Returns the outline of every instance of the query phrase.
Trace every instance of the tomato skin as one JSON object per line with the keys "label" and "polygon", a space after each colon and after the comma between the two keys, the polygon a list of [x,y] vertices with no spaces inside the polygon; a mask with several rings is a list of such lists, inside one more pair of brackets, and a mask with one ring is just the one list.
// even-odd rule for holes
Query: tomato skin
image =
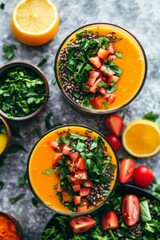
{"label": "tomato skin", "polygon": [[122,204],[122,215],[125,222],[127,226],[132,226],[136,224],[139,219],[140,213],[140,205],[138,197],[135,195],[130,194],[130,195],[128,194],[123,197]]}
{"label": "tomato skin", "polygon": [[136,164],[134,160],[129,158],[126,158],[122,159],[120,163],[120,167],[119,182],[122,183],[126,183],[130,181],[132,179],[135,167],[136,167]]}
{"label": "tomato skin", "polygon": [[85,232],[89,230],[95,226],[96,224],[95,218],[94,220],[92,217],[85,216],[81,216],[79,217],[75,217],[70,220],[69,223],[72,229],[73,233],[77,233],[77,234]]}
{"label": "tomato skin", "polygon": [[120,115],[114,114],[109,114],[104,120],[104,124],[105,126],[108,130],[110,132],[116,136],[119,137],[121,135],[123,127],[123,121],[122,117],[118,116]]}
{"label": "tomato skin", "polygon": [[116,215],[115,211],[111,210],[109,211],[105,214],[102,216],[101,221],[101,226],[103,231],[104,231],[108,229],[114,229],[119,227],[119,223],[117,213]]}
{"label": "tomato skin", "polygon": [[105,134],[104,136],[106,137],[111,144],[117,153],[117,150],[118,152],[121,146],[120,140],[115,136],[111,134]]}
{"label": "tomato skin", "polygon": [[143,165],[139,166],[134,170],[133,176],[133,180],[136,186],[143,188],[145,188],[149,186],[152,182],[154,178],[154,174],[152,170],[148,167]]}

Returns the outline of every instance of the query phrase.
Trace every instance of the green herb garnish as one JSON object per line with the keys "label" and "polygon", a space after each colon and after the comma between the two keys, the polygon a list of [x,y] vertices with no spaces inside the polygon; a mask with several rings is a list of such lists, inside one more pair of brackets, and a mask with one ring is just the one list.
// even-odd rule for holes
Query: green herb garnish
{"label": "green herb garnish", "polygon": [[41,59],[37,66],[40,67],[42,67],[47,61],[46,57],[45,59],[44,57],[43,59]]}
{"label": "green herb garnish", "polygon": [[154,113],[152,110],[151,112],[149,112],[143,116],[143,119],[150,120],[150,121],[155,122],[159,117],[159,115]]}
{"label": "green herb garnish", "polygon": [[148,222],[152,220],[148,204],[148,201],[146,200],[142,200],[140,203],[140,208],[141,216],[141,220],[144,222]]}
{"label": "green herb garnish", "polygon": [[0,2],[0,9],[4,10],[5,6],[6,5],[2,2],[1,4]]}
{"label": "green herb garnish", "polygon": [[35,206],[37,209],[39,201],[38,198],[34,197],[33,196],[31,200],[34,207]]}
{"label": "green herb garnish", "polygon": [[18,182],[20,186],[22,186],[26,185],[27,179],[26,173],[24,173],[24,175],[18,178]]}
{"label": "green herb garnish", "polygon": [[9,200],[11,204],[15,204],[15,203],[23,198],[25,194],[23,193],[19,194],[18,196],[10,198]]}
{"label": "green herb garnish", "polygon": [[42,174],[50,175],[53,171],[53,169],[48,169],[50,170],[46,170],[42,171]]}
{"label": "green herb garnish", "polygon": [[15,44],[9,44],[11,45],[4,44],[3,45],[2,49],[4,53],[3,57],[4,57],[9,60],[13,58],[14,56],[14,50],[18,49],[17,48]]}
{"label": "green herb garnish", "polygon": [[0,181],[0,190],[2,190],[4,186],[4,182],[2,181]]}

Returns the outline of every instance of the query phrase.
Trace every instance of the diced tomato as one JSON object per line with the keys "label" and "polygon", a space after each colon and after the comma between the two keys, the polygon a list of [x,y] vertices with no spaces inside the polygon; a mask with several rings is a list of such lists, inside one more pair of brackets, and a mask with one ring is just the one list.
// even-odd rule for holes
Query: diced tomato
{"label": "diced tomato", "polygon": [[109,53],[109,51],[102,48],[101,47],[98,51],[98,57],[99,57],[104,60],[106,59]]}
{"label": "diced tomato", "polygon": [[88,196],[90,194],[91,190],[90,188],[81,188],[80,192],[80,196],[83,197],[84,196]]}
{"label": "diced tomato", "polygon": [[83,212],[87,211],[87,205],[82,205],[77,207],[77,212]]}
{"label": "diced tomato", "polygon": [[81,190],[81,186],[79,184],[73,183],[71,184],[74,191],[75,192],[77,192]]}
{"label": "diced tomato", "polygon": [[93,107],[97,109],[100,109],[102,106],[102,102],[100,98],[98,97],[93,97],[95,98],[91,99],[91,101],[90,101]]}
{"label": "diced tomato", "polygon": [[62,189],[60,183],[58,183],[57,188],[57,192],[62,192]]}
{"label": "diced tomato", "polygon": [[73,164],[72,166],[68,166],[68,170],[72,173],[76,173],[77,171],[75,167],[74,166]]}
{"label": "diced tomato", "polygon": [[109,55],[108,58],[109,61],[115,60],[116,56],[113,54],[114,55]]}
{"label": "diced tomato", "polygon": [[136,195],[128,194],[123,197],[122,204],[122,215],[125,222],[127,226],[132,226],[136,224],[139,219],[140,213],[140,205],[138,197]]}
{"label": "diced tomato", "polygon": [[102,81],[107,83],[108,82],[108,78],[106,77],[102,77]]}
{"label": "diced tomato", "polygon": [[99,83],[102,82],[102,78],[98,78],[100,79],[97,79],[94,85],[90,88],[90,92],[95,93],[97,92],[95,91],[97,91],[99,87],[98,86]]}
{"label": "diced tomato", "polygon": [[114,54],[114,50],[113,43],[110,43],[107,49],[107,52],[108,50],[110,54]]}
{"label": "diced tomato", "polygon": [[67,193],[69,192],[64,192],[63,190],[62,194],[62,198],[64,202],[71,202],[72,201],[71,197],[72,196]]}
{"label": "diced tomato", "polygon": [[86,170],[86,167],[84,159],[81,157],[80,157],[75,164],[75,167],[82,170]]}
{"label": "diced tomato", "polygon": [[55,167],[58,163],[61,159],[62,161],[62,157],[60,153],[55,153],[54,158],[52,164],[53,167]]}
{"label": "diced tomato", "polygon": [[95,66],[93,67],[100,68],[102,64],[101,63],[100,58],[97,56],[89,58],[89,61]]}
{"label": "diced tomato", "polygon": [[113,86],[119,79],[120,78],[114,75],[113,75],[111,76],[110,76],[108,80],[108,84],[109,86]]}
{"label": "diced tomato", "polygon": [[82,198],[81,201],[81,205],[86,205],[88,209],[89,206],[89,203],[87,199],[86,198]]}
{"label": "diced tomato", "polygon": [[106,92],[107,93],[105,88],[103,87],[102,87],[98,89],[98,93],[99,91],[102,95],[106,96]]}
{"label": "diced tomato", "polygon": [[116,97],[116,95],[112,93],[110,94],[106,94],[106,98],[109,104],[111,104],[115,101]]}
{"label": "diced tomato", "polygon": [[86,181],[82,184],[86,187],[92,188],[93,187],[93,183],[89,180]]}
{"label": "diced tomato", "polygon": [[70,153],[70,155],[69,155],[71,159],[73,162],[77,161],[80,157],[80,156],[79,152],[73,152],[75,153]]}
{"label": "diced tomato", "polygon": [[67,146],[65,143],[62,149],[62,154],[67,155],[69,155],[70,157],[71,152],[69,152],[73,149],[71,148],[73,147]]}
{"label": "diced tomato", "polygon": [[74,177],[79,180],[87,180],[88,178],[88,176],[87,171],[83,170],[79,170],[75,173]]}
{"label": "diced tomato", "polygon": [[81,196],[74,196],[74,203],[75,205],[79,205],[81,202]]}
{"label": "diced tomato", "polygon": [[66,161],[66,162],[68,166],[72,166],[73,164],[73,162],[69,160]]}
{"label": "diced tomato", "polygon": [[73,175],[69,175],[67,176],[69,181],[70,182],[77,183],[78,182],[77,177],[76,179]]}
{"label": "diced tomato", "polygon": [[110,77],[111,76],[115,74],[116,73],[108,68],[106,67],[108,66],[104,65],[99,69],[108,76]]}
{"label": "diced tomato", "polygon": [[96,221],[91,217],[87,216],[78,216],[80,217],[75,217],[70,220],[69,223],[73,232],[74,233],[79,234],[87,231],[94,227],[96,225]]}
{"label": "diced tomato", "polygon": [[108,229],[115,229],[119,227],[119,224],[118,217],[115,211],[111,210],[109,211],[105,214],[102,216],[101,221],[102,230],[104,231]]}
{"label": "diced tomato", "polygon": [[89,86],[93,86],[95,82],[99,75],[99,72],[98,72],[94,70],[90,71],[89,75],[90,73],[88,80],[88,82],[87,82]]}
{"label": "diced tomato", "polygon": [[58,143],[59,142],[53,141],[51,143],[50,141],[51,148],[52,146],[55,150],[60,151],[60,147]]}

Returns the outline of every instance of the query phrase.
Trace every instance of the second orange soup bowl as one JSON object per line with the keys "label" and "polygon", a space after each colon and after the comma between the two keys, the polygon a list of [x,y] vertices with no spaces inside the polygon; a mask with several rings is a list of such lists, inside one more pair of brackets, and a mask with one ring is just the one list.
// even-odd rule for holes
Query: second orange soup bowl
{"label": "second orange soup bowl", "polygon": [[58,50],[55,62],[55,71],[57,82],[64,97],[75,107],[83,112],[94,114],[104,114],[117,111],[131,102],[139,93],[145,81],[147,70],[147,62],[144,50],[138,40],[130,33],[126,30],[116,25],[105,23],[96,23],[94,24],[87,25],[76,30],[68,36],[66,38],[62,43]]}
{"label": "second orange soup bowl", "polygon": [[60,214],[69,215],[79,215],[88,214],[100,208],[105,202],[114,190],[116,185],[119,171],[118,159],[113,149],[104,137],[100,133],[89,127],[77,125],[64,125],[56,128],[45,134],[35,145],[30,154],[28,162],[28,175],[31,188],[36,197],[49,208]]}

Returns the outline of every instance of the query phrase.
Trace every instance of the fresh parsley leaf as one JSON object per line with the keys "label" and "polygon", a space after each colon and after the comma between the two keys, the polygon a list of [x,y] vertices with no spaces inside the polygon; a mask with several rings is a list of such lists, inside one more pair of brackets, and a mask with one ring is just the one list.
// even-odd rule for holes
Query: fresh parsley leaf
{"label": "fresh parsley leaf", "polygon": [[159,115],[154,113],[153,111],[146,113],[143,117],[143,119],[149,120],[153,122],[155,122],[159,117]]}
{"label": "fresh parsley leaf", "polygon": [[4,182],[2,181],[0,181],[0,190],[2,190],[4,186]]}
{"label": "fresh parsley leaf", "polygon": [[50,170],[46,170],[42,171],[42,174],[50,175],[53,171],[53,169],[48,169]]}
{"label": "fresh parsley leaf", "polygon": [[116,51],[115,50],[115,55],[119,58],[123,58],[123,54]]}
{"label": "fresh parsley leaf", "polygon": [[110,93],[115,92],[113,91],[117,90],[117,86],[114,84],[113,86],[110,86],[107,88],[107,92]]}
{"label": "fresh parsley leaf", "polygon": [[10,198],[9,200],[11,204],[14,204],[18,201],[22,199],[25,195],[26,194],[22,193],[18,195],[18,196]]}
{"label": "fresh parsley leaf", "polygon": [[152,220],[151,215],[148,204],[148,201],[147,200],[143,200],[140,202],[140,206],[141,220],[144,222],[148,222]]}
{"label": "fresh parsley leaf", "polygon": [[23,176],[18,178],[18,182],[20,186],[22,186],[26,185],[27,179],[26,173],[25,172]]}
{"label": "fresh parsley leaf", "polygon": [[27,150],[20,144],[12,144],[7,153],[9,154],[16,153],[19,151],[22,151],[27,152]]}
{"label": "fresh parsley leaf", "polygon": [[47,61],[46,57],[45,59],[44,57],[43,59],[41,59],[37,66],[40,67],[42,67]]}
{"label": "fresh parsley leaf", "polygon": [[4,43],[2,47],[2,49],[4,53],[3,57],[4,57],[9,60],[13,58],[14,56],[14,50],[18,49],[17,48],[15,44],[12,44],[8,45]]}
{"label": "fresh parsley leaf", "polygon": [[39,201],[38,198],[34,197],[31,198],[31,199],[33,206],[35,206],[37,209]]}
{"label": "fresh parsley leaf", "polygon": [[54,85],[56,84],[56,80],[54,78],[52,81],[53,86]]}
{"label": "fresh parsley leaf", "polygon": [[0,2],[0,9],[4,10],[5,6],[6,5],[2,2],[1,4]]}

